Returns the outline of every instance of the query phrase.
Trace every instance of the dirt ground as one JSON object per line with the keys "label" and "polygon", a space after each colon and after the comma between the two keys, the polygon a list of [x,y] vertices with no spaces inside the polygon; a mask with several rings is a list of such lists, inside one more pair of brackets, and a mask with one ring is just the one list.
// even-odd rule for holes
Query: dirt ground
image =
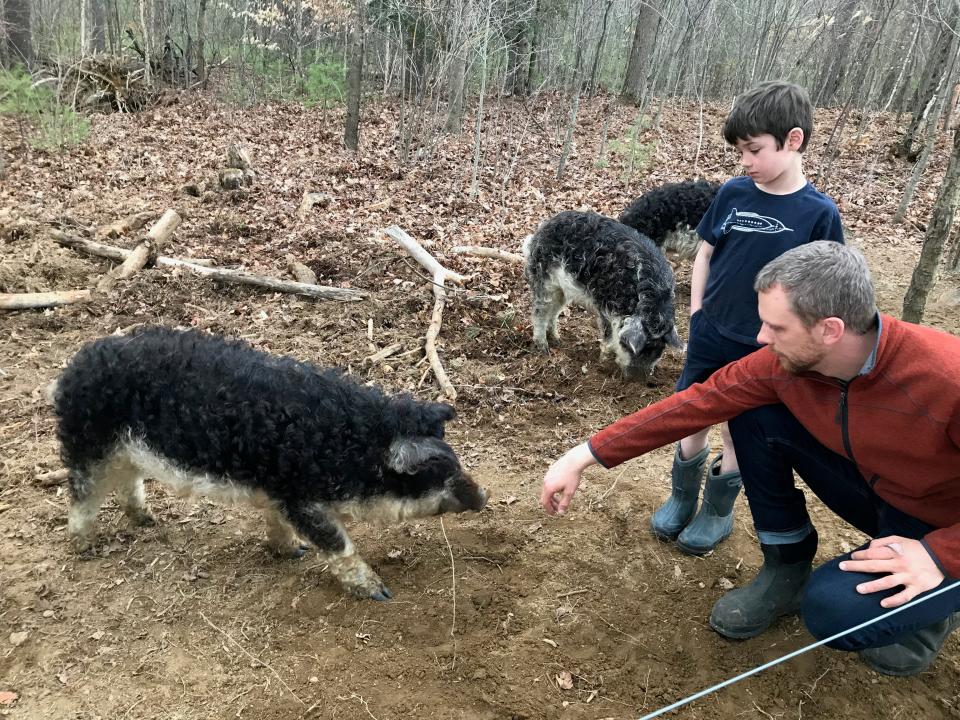
{"label": "dirt ground", "polygon": [[[110,264],[57,246],[47,234],[52,226],[77,235],[136,211],[176,208],[185,218],[164,254],[212,258],[215,263],[283,277],[288,252],[309,265],[322,283],[366,290],[370,299],[346,305],[245,288],[163,268],[146,269],[95,303],[0,314],[0,690],[17,694],[0,712],[15,718],[331,718],[632,719],[812,642],[798,618],[787,619],[754,641],[730,642],[713,633],[705,619],[726,585],[749,582],[761,558],[742,497],[733,536],[706,558],[689,557],[651,537],[648,517],[666,495],[671,449],[661,449],[613,471],[590,471],[567,518],[549,519],[536,506],[542,474],[552,459],[606,423],[670,393],[683,357],[668,353],[647,386],[626,383],[599,361],[593,320],[576,308],[562,322],[563,345],[546,356],[532,350],[525,285],[519,265],[448,253],[453,245],[476,244],[513,250],[541,219],[563,209],[589,207],[615,216],[637,192],[697,173],[720,181],[737,170],[718,133],[724,108],[708,108],[699,158],[696,108],[675,104],[664,107],[659,128],[643,135],[657,150],[629,187],[623,180],[628,158],[609,151],[597,163],[601,138],[627,136],[633,113],[595,101],[583,107],[573,155],[561,182],[554,177],[567,106],[547,97],[534,106],[495,105],[486,123],[479,195],[469,198],[473,134],[412,148],[416,163],[398,160],[395,109],[374,106],[364,113],[363,153],[356,159],[339,146],[340,114],[287,106],[240,110],[191,99],[136,116],[96,116],[89,141],[64,155],[23,154],[14,125],[0,126],[7,175],[0,186],[0,293],[91,287]],[[253,509],[173,496],[147,483],[159,526],[132,530],[111,501],[101,511],[96,558],[83,561],[69,551],[65,536],[68,489],[35,476],[59,469],[53,419],[42,390],[83,342],[142,323],[193,326],[246,339],[266,350],[348,369],[360,378],[430,399],[439,393],[418,351],[433,306],[430,288],[418,266],[379,230],[396,222],[450,267],[473,277],[449,299],[441,335],[441,355],[460,396],[448,439],[492,496],[484,512],[385,528],[352,526],[357,547],[395,593],[391,603],[346,598],[316,556],[277,562],[262,546],[262,519]],[[960,643],[953,637],[931,670],[910,680],[879,677],[851,656],[819,648],[689,705],[672,718],[960,718]],[[883,311],[898,313],[946,154],[929,171],[907,224],[890,222],[910,168],[886,155],[893,121],[874,118],[858,142],[846,142],[829,178],[849,234],[872,261]],[[250,148],[259,177],[252,189],[199,198],[181,195],[180,186],[215,172],[229,139]],[[860,543],[861,536],[812,502],[822,560]],[[943,280],[931,296],[926,323],[960,333],[956,285]],[[836,113],[823,110],[805,169],[815,174]],[[678,262],[678,319],[685,336],[690,264]],[[413,353],[370,368],[362,358],[396,341]],[[330,193],[332,202],[299,219],[297,208],[304,189]],[[132,248],[135,235],[107,241]]]}

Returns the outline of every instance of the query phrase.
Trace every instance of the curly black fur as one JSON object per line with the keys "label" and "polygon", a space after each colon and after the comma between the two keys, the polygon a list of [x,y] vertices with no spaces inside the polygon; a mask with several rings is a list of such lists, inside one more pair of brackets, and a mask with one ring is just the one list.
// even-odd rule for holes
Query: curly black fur
{"label": "curly black fur", "polygon": [[358,385],[337,370],[320,368],[286,357],[270,356],[242,342],[191,331],[179,332],[156,326],[125,337],[112,336],[93,342],[77,353],[59,380],[55,400],[63,459],[67,467],[81,470],[104,457],[129,433],[177,464],[262,489],[281,499],[359,500],[385,491],[400,497],[418,497],[441,483],[460,466],[451,450],[436,472],[402,475],[384,470],[384,457],[397,436],[443,438],[444,424],[455,416],[451,405],[420,402],[407,395],[390,398],[375,388]]}
{"label": "curly black fur", "polygon": [[528,282],[532,284],[548,274],[552,266],[562,266],[588,291],[599,311],[609,316],[639,315],[644,318],[652,336],[661,337],[673,327],[674,278],[671,266],[648,238],[617,221],[594,212],[564,211],[543,223],[531,241],[526,269]]}
{"label": "curly black fur", "polygon": [[[667,342],[677,344],[674,320],[674,276],[670,265],[661,251],[646,237],[619,222],[593,212],[565,211],[544,222],[525,245],[526,275],[533,294],[535,339],[542,348],[544,341],[538,336],[546,325],[552,325],[551,331],[555,333],[555,317],[564,304],[575,301],[593,308],[599,313],[609,351],[618,352],[618,361],[626,372],[629,366],[647,374],[659,358]],[[620,338],[611,337],[620,331]]]}
{"label": "curly black fur", "polygon": [[648,237],[658,246],[663,247],[670,234],[688,228],[696,228],[720,187],[720,183],[711,183],[703,180],[664,184],[645,193],[631,202],[619,217],[619,221],[635,229]]}

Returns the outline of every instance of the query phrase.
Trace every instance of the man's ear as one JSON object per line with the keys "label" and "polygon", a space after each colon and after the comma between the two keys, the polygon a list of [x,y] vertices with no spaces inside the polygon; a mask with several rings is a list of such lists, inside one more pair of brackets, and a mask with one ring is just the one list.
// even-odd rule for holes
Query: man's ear
{"label": "man's ear", "polygon": [[786,148],[797,152],[803,144],[805,138],[803,129],[794,126],[788,133],[785,145]]}
{"label": "man's ear", "polygon": [[835,317],[829,317],[822,320],[822,331],[821,338],[823,343],[827,345],[831,345],[840,341],[845,333],[845,324],[842,319]]}

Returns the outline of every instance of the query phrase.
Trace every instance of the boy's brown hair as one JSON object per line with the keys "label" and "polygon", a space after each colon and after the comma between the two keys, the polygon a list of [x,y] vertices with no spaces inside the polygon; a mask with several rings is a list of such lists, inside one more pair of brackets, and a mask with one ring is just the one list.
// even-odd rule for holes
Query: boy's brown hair
{"label": "boy's brown hair", "polygon": [[776,139],[778,149],[782,148],[791,129],[800,127],[804,136],[799,152],[804,152],[812,132],[813,106],[805,89],[793,83],[778,80],[763,82],[737,97],[733,107],[723,126],[724,139],[732,146],[738,141],[768,133]]}

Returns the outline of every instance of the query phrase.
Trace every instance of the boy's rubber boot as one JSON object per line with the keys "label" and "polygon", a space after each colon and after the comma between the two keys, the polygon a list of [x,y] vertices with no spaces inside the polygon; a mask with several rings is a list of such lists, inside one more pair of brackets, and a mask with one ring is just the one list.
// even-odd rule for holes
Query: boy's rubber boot
{"label": "boy's rubber boot", "polygon": [[764,559],[763,565],[755,579],[749,585],[729,591],[715,603],[709,619],[710,626],[721,635],[733,639],[748,639],[761,634],[778,618],[786,615],[795,614],[799,611],[804,588],[811,574],[812,559],[791,563],[783,562],[781,558],[781,546],[760,544]]}
{"label": "boy's rubber boot", "polygon": [[932,664],[949,634],[960,625],[960,612],[956,612],[943,620],[901,637],[898,642],[890,645],[862,650],[858,653],[862,661],[870,668],[881,674],[895,676],[911,676],[924,671]]}
{"label": "boy's rubber boot", "polygon": [[718,454],[711,463],[707,471],[702,503],[699,510],[693,519],[678,536],[677,545],[684,553],[703,556],[731,534],[733,528],[734,504],[742,486],[740,470],[722,474],[720,472],[722,454]]}
{"label": "boy's rubber boot", "polygon": [[697,507],[704,468],[707,460],[708,448],[704,449],[688,460],[682,460],[679,443],[677,443],[671,474],[671,494],[667,501],[656,510],[650,520],[653,533],[662,540],[675,540],[693,516]]}

